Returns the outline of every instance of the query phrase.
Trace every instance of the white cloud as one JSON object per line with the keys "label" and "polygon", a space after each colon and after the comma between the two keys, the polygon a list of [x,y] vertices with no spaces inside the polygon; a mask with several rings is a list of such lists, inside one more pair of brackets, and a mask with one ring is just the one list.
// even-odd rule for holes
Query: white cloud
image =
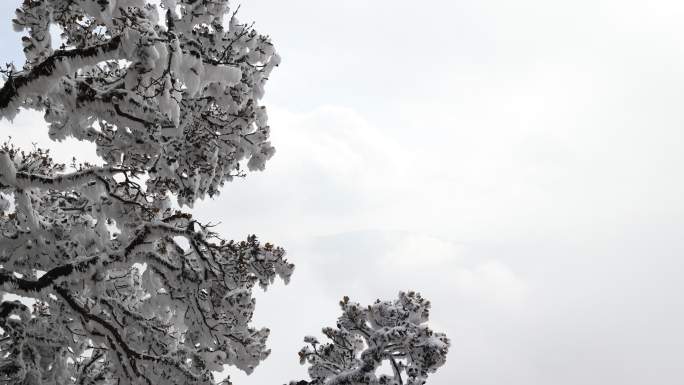
{"label": "white cloud", "polygon": [[431,236],[423,234],[402,234],[400,233],[393,236],[387,247],[384,257],[378,257],[379,263],[385,265],[391,266],[401,270],[410,270],[422,266],[433,269],[438,269],[446,264],[453,262],[460,262],[463,258],[463,246],[459,245]]}
{"label": "white cloud", "polygon": [[[473,269],[447,269],[450,273],[454,274],[454,283],[457,288],[481,302],[491,301],[497,304],[507,305],[512,304],[518,304],[523,301],[527,290],[526,284],[504,264],[497,260],[489,261],[477,266]],[[441,269],[445,269],[442,265]]]}
{"label": "white cloud", "polygon": [[495,306],[520,305],[524,299],[527,288],[525,283],[502,261],[495,258],[474,257],[468,246],[424,234],[382,231],[378,230],[346,233],[317,238],[296,248],[302,264],[310,265],[321,277],[321,282],[335,296],[349,295],[362,297],[369,301],[381,296],[392,296],[398,290],[427,290],[444,303],[468,301]]}

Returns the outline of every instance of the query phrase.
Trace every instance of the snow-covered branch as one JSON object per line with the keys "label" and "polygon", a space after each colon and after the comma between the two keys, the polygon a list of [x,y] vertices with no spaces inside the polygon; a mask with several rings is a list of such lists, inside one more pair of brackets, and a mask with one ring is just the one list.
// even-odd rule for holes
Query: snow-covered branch
{"label": "snow-covered branch", "polygon": [[7,154],[0,153],[0,170],[4,170],[0,175],[0,183],[22,190],[27,189],[42,189],[65,190],[74,189],[84,184],[101,181],[105,178],[110,178],[117,174],[131,173],[133,171],[115,167],[94,167],[72,173],[49,176],[24,172],[17,172]]}
{"label": "snow-covered branch", "polygon": [[15,109],[20,106],[23,98],[47,94],[50,88],[58,84],[57,80],[62,77],[88,66],[92,66],[104,61],[119,58],[118,50],[122,41],[121,36],[115,36],[105,43],[90,47],[60,50],[56,51],[39,64],[34,66],[28,70],[15,73],[9,73],[8,77],[0,90],[0,116],[10,118],[14,117],[16,113]]}
{"label": "snow-covered branch", "polygon": [[29,280],[17,277],[11,272],[0,269],[0,283],[5,291],[22,296],[31,296],[35,293],[50,287],[59,279],[67,277],[76,272],[83,272],[98,262],[99,257],[94,257],[78,262],[70,263],[60,266],[54,268],[44,274],[38,280]]}
{"label": "snow-covered branch", "polygon": [[169,356],[158,356],[140,352],[130,347],[119,328],[98,315],[92,313],[78,303],[76,299],[70,294],[68,290],[60,286],[55,286],[54,291],[59,294],[74,312],[85,320],[89,322],[91,321],[104,330],[114,342],[117,349],[123,352],[127,361],[127,365],[123,368],[130,367],[132,370],[132,374],[124,370],[130,382],[134,383],[139,380],[143,380],[150,385],[154,382],[145,373],[146,368],[142,362],[147,361],[164,364],[185,377],[191,382],[200,382],[202,379],[202,374],[193,373],[191,369],[187,367],[187,364]]}

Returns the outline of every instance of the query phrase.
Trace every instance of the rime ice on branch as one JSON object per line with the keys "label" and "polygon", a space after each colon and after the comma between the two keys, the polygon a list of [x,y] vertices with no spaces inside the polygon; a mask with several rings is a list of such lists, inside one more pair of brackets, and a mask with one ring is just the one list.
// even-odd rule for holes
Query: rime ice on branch
{"label": "rime ice on branch", "polygon": [[[23,42],[26,61],[20,70],[8,66],[0,93],[0,116],[11,120],[20,108],[44,111],[51,139],[70,137],[93,142],[105,164],[98,167],[85,164],[71,170],[54,162],[45,150],[22,151],[7,144],[0,148],[0,279],[1,291],[33,299],[33,312],[22,302],[3,300],[0,305],[0,382],[28,384],[210,384],[226,364],[250,373],[269,353],[265,345],[269,330],[250,327],[255,302],[250,291],[256,283],[265,288],[278,277],[288,281],[293,269],[281,249],[251,237],[241,242],[225,241],[189,214],[172,208],[170,198],[190,207],[196,200],[217,195],[222,185],[247,169],[258,171],[273,154],[265,110],[258,103],[270,72],[280,62],[269,39],[236,20],[225,0],[161,0],[161,7],[144,0],[25,0],[16,13],[15,30],[24,32]],[[61,29],[61,42],[51,42],[50,26]]]}

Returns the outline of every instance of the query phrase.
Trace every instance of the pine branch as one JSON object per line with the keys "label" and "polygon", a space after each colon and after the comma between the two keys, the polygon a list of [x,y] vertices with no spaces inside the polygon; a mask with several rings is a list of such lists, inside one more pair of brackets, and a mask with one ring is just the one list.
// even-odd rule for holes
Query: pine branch
{"label": "pine branch", "polygon": [[[74,71],[79,68],[89,65],[95,64],[113,57],[115,52],[119,49],[122,40],[121,36],[115,36],[107,42],[99,45],[77,49],[61,50],[56,51],[42,62],[25,72],[20,72],[11,76],[0,89],[0,112],[2,112],[18,97],[22,95],[24,89],[28,86],[43,79],[55,76],[62,76],[67,73],[67,70]],[[37,90],[34,94],[40,94],[41,90]]]}
{"label": "pine branch", "polygon": [[93,257],[76,263],[70,263],[54,268],[47,272],[38,279],[34,281],[16,277],[10,272],[0,270],[0,285],[3,285],[6,291],[21,295],[32,295],[37,292],[39,292],[54,284],[56,280],[69,276],[75,272],[82,272],[99,261],[100,257]]}

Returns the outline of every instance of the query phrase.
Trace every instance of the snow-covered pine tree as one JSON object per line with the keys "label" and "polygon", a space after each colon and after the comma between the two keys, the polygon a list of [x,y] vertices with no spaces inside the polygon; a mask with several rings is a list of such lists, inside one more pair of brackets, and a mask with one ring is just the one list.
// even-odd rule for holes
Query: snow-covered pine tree
{"label": "snow-covered pine tree", "polygon": [[[377,301],[373,304],[364,308],[357,303],[351,302],[347,296],[340,302],[343,312],[337,323],[336,328],[323,328],[323,334],[331,341],[322,345],[314,336],[306,336],[305,341],[308,345],[301,349],[299,355],[301,364],[308,363],[311,381],[290,382],[290,385],[424,385],[429,374],[433,373],[444,364],[450,343],[445,334],[433,332],[426,324],[429,316],[430,302],[422,298],[420,294],[413,292],[406,293],[400,292],[397,301]],[[384,363],[391,368],[391,374],[383,374],[377,373]]]}
{"label": "snow-covered pine tree", "polygon": [[[13,20],[16,30],[24,32],[23,43],[26,60],[21,70],[8,65],[0,95],[0,116],[11,120],[22,108],[43,111],[52,140],[70,137],[94,143],[102,165],[81,164],[70,167],[55,162],[45,149],[21,150],[8,143],[0,148],[0,313],[0,384],[211,384],[227,364],[249,373],[270,353],[266,346],[268,330],[250,327],[255,304],[251,291],[256,284],[266,288],[277,276],[287,282],[293,270],[282,249],[249,236],[244,242],[225,241],[186,211],[196,200],[217,195],[222,185],[249,170],[261,170],[273,154],[265,109],[259,105],[269,73],[280,61],[269,38],[239,22],[225,0],[25,0]],[[417,384],[444,362],[449,340],[425,327],[429,303],[411,292],[392,302],[379,302],[366,309],[345,300],[338,330],[323,329],[333,343],[302,350],[300,356],[311,365],[312,384]],[[374,376],[374,371],[384,361],[392,362],[395,376]],[[53,42],[55,26],[61,36]]]}

